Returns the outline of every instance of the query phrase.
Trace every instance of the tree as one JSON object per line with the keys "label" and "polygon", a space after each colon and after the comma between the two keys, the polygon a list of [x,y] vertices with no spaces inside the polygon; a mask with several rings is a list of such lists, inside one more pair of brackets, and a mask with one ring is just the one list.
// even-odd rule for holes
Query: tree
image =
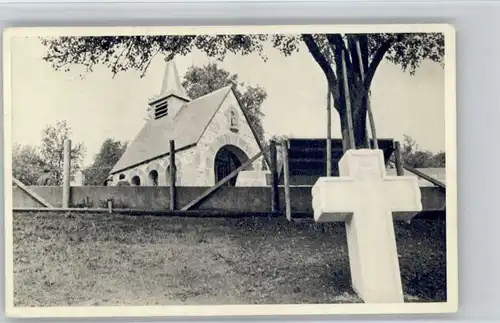
{"label": "tree", "polygon": [[[40,147],[24,146],[15,143],[13,149],[13,171],[12,169],[13,176],[26,185],[39,185],[39,180],[43,177],[48,180],[42,182],[46,183],[41,185],[62,185],[64,154],[64,141],[69,138],[70,130],[65,121],[58,121],[55,126],[49,125],[44,128]],[[85,148],[81,142],[71,148],[71,180],[74,179],[74,175],[81,169],[81,163],[85,152]]]}
{"label": "tree", "polygon": [[[59,121],[54,125],[49,125],[44,128],[42,138],[42,143],[40,149],[40,157],[44,164],[48,167],[51,177],[50,185],[62,185],[64,160],[64,143],[66,139],[70,139],[70,132],[71,130],[66,121]],[[71,168],[70,179],[73,180],[75,175],[81,168],[81,164],[84,158],[85,150],[83,143],[72,143],[72,146],[70,154],[71,164]]]}
{"label": "tree", "polygon": [[177,55],[186,55],[195,49],[201,50],[208,56],[223,60],[228,53],[244,55],[256,53],[267,60],[264,50],[264,44],[269,43],[287,57],[300,49],[303,43],[324,74],[333,98],[334,106],[339,115],[343,139],[349,137],[348,126],[347,100],[344,95],[344,69],[341,56],[345,57],[345,72],[350,95],[351,113],[355,147],[345,148],[362,148],[366,146],[366,138],[367,100],[372,82],[380,63],[384,59],[399,66],[413,75],[423,60],[429,60],[442,64],[444,56],[444,35],[440,33],[393,33],[347,34],[335,34],[304,34],[298,35],[282,34],[262,35],[264,34],[203,35],[137,36],[71,37],[42,38],[40,42],[48,48],[44,59],[51,64],[54,69],[68,71],[71,65],[81,65],[90,73],[96,65],[102,64],[109,68],[113,75],[129,69],[139,70],[143,77],[154,57],[159,54],[164,55],[166,60],[171,60]]}
{"label": "tree", "polygon": [[202,67],[191,66],[187,71],[184,77],[182,84],[190,98],[195,99],[226,86],[231,85],[234,90],[236,96],[247,116],[250,124],[255,131],[258,140],[263,144],[264,142],[264,130],[262,124],[262,118],[264,115],[260,109],[263,102],[267,97],[266,91],[261,86],[247,86],[242,82],[238,82],[238,74],[232,74],[225,70],[219,67],[214,63],[210,63]]}
{"label": "tree", "polygon": [[445,152],[440,152],[436,154],[426,150],[421,150],[415,141],[409,135],[404,135],[404,142],[401,151],[402,160],[404,165],[414,168],[436,168],[445,167]]}
{"label": "tree", "polygon": [[432,157],[431,163],[432,167],[445,167],[446,163],[446,157],[445,152],[439,152]]}
{"label": "tree", "polygon": [[44,167],[44,163],[39,154],[37,147],[29,146],[31,145],[22,146],[15,142],[13,146],[12,157],[12,173],[13,177],[19,180],[24,184],[29,186],[33,185],[37,185],[38,178],[41,176]]}
{"label": "tree", "polygon": [[84,175],[84,185],[102,185],[108,177],[111,170],[121,157],[125,151],[127,146],[126,142],[115,141],[111,139],[106,139],[101,146],[100,151],[96,155],[92,164],[83,171]]}

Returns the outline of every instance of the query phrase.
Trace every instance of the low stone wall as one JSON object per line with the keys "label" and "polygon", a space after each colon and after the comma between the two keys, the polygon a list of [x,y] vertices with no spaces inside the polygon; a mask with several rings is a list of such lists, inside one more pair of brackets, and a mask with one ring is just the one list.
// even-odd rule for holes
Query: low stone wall
{"label": "low stone wall", "polygon": [[[149,187],[82,186],[70,188],[71,207],[87,207],[91,208],[102,207],[107,207],[107,199],[112,198],[114,208],[126,208],[163,210],[168,209],[170,205],[169,187]],[[198,209],[209,210],[241,211],[254,212],[267,212],[271,210],[271,189],[267,187],[222,187],[199,206]],[[313,212],[312,205],[311,186],[290,187],[292,212]],[[430,187],[421,187],[424,210],[439,210],[445,207],[445,193],[436,188]],[[62,187],[30,186],[30,189],[55,207],[62,207]],[[178,207],[180,208],[198,197],[208,187],[177,187]],[[38,203],[16,186],[13,186],[13,207],[42,207]],[[284,209],[284,189],[280,186],[280,204]]]}

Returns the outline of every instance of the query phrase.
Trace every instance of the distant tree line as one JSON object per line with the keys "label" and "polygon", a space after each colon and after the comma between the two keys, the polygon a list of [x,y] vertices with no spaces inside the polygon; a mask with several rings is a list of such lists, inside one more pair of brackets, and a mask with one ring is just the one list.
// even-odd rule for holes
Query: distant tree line
{"label": "distant tree line", "polygon": [[[71,130],[66,121],[59,121],[54,125],[48,125],[43,129],[41,143],[39,146],[23,145],[16,143],[13,144],[12,158],[12,175],[26,185],[51,185],[58,186],[62,184],[63,177],[64,147],[64,141],[70,138],[70,132]],[[71,165],[72,163],[70,178],[73,180],[77,172],[81,170],[83,160],[85,153],[85,148],[83,143],[72,143],[71,155]]]}
{"label": "distant tree line", "polygon": [[409,135],[404,135],[404,140],[401,149],[402,160],[405,166],[408,166],[414,168],[440,168],[445,167],[445,152],[442,151],[437,153],[433,153],[427,150],[420,149],[415,140],[413,140]]}

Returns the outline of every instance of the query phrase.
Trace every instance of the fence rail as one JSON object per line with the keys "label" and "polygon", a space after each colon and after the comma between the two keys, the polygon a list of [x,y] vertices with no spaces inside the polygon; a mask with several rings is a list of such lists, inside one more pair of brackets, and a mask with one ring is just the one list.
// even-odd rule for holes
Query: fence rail
{"label": "fence rail", "polygon": [[17,186],[27,194],[39,203],[48,208],[53,208],[53,206],[48,202],[37,194],[31,190],[20,181],[14,177],[13,178],[13,183]]}
{"label": "fence rail", "polygon": [[444,190],[446,190],[446,184],[424,173],[406,165],[405,166],[402,160],[401,155],[400,143],[397,141],[393,144],[395,145],[394,156],[393,158],[389,158],[389,162],[396,166],[397,174],[399,176],[401,176],[404,174],[403,169],[406,170],[423,179]]}
{"label": "fence rail", "polygon": [[182,211],[186,211],[189,210],[197,205],[207,198],[234,177],[241,171],[249,166],[265,153],[261,151],[253,157],[234,170],[232,172],[217,183],[215,185],[204,192],[197,198],[182,208]]}

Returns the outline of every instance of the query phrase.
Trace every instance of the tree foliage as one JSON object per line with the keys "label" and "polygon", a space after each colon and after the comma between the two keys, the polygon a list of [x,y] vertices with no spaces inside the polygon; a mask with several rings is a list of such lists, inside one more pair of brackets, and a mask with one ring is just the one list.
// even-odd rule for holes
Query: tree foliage
{"label": "tree foliage", "polygon": [[427,150],[421,150],[415,141],[409,135],[404,135],[404,141],[403,146],[401,150],[402,160],[405,165],[414,168],[438,168],[445,167],[445,152],[439,152],[435,154]]}
{"label": "tree foliage", "polygon": [[429,60],[443,64],[444,54],[444,35],[440,33],[374,33],[370,34],[304,34],[298,35],[282,34],[186,35],[144,36],[69,37],[45,38],[41,42],[48,48],[44,59],[57,70],[69,70],[71,65],[80,65],[90,72],[96,65],[101,64],[109,68],[113,75],[126,70],[132,69],[140,71],[142,77],[157,54],[164,55],[166,60],[171,60],[177,55],[186,55],[195,50],[200,50],[208,56],[222,60],[229,54],[247,55],[256,52],[263,60],[268,60],[264,47],[269,44],[286,56],[291,55],[305,46],[314,60],[322,71],[328,83],[335,107],[339,114],[343,138],[346,139],[349,133],[347,127],[347,102],[344,91],[344,70],[341,56],[345,57],[345,67],[346,80],[350,94],[351,112],[355,146],[346,148],[361,148],[366,146],[366,129],[367,99],[372,82],[380,63],[384,59],[401,67],[412,75],[424,60]]}
{"label": "tree foliage", "polygon": [[182,84],[190,98],[195,99],[219,89],[228,86],[232,86],[236,96],[247,116],[250,124],[255,131],[258,140],[263,144],[264,142],[264,130],[262,124],[262,118],[264,115],[261,111],[261,105],[267,97],[266,90],[259,86],[247,86],[238,80],[238,75],[229,72],[221,68],[216,63],[211,63],[202,67],[193,66],[189,68],[184,76]]}
{"label": "tree foliage", "polygon": [[17,143],[13,144],[12,159],[12,173],[13,177],[21,181],[23,184],[31,186],[32,185],[37,185],[38,178],[39,178],[43,171],[44,163],[41,157],[37,148],[29,145],[23,146]]}
{"label": "tree foliage", "polygon": [[127,146],[127,142],[116,141],[112,139],[108,138],[103,143],[98,153],[95,155],[93,163],[88,167],[83,170],[84,176],[84,185],[88,185],[101,186],[108,177],[111,170],[121,157],[125,151]]}
{"label": "tree foliage", "polygon": [[[26,185],[40,185],[40,178],[44,178],[42,185],[62,185],[63,175],[64,153],[64,141],[70,138],[70,128],[65,121],[59,121],[54,125],[47,125],[42,132],[41,145],[37,147],[28,145],[22,146],[16,143],[13,150],[13,176]],[[83,143],[72,144],[71,154],[71,169],[70,180],[73,180],[75,175],[81,168],[81,164],[85,153],[85,149]]]}
{"label": "tree foliage", "polygon": [[[71,129],[65,120],[59,121],[54,125],[49,125],[44,128],[42,136],[42,141],[40,149],[40,156],[45,165],[49,170],[51,179],[50,181],[50,185],[62,185],[64,161],[64,143],[66,139],[70,139]],[[81,170],[82,163],[85,152],[85,148],[83,143],[72,143],[70,155],[71,167],[70,179],[73,180],[77,172]]]}

